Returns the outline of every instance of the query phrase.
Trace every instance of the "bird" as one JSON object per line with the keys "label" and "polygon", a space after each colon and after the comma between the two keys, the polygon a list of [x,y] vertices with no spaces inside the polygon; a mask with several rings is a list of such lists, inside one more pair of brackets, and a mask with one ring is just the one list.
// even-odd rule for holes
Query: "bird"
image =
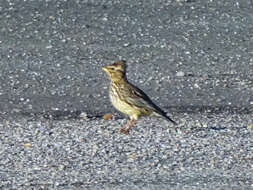
{"label": "bird", "polygon": [[126,69],[127,65],[125,60],[119,60],[110,65],[102,67],[102,70],[109,76],[110,80],[109,96],[112,104],[117,110],[126,115],[130,118],[124,126],[119,131],[124,134],[129,134],[130,129],[132,128],[138,119],[142,116],[157,115],[161,116],[168,121],[176,125],[178,124],[168,116],[166,112],[164,111],[154,103],[152,101],[143,91],[134,85],[129,82],[126,75]]}

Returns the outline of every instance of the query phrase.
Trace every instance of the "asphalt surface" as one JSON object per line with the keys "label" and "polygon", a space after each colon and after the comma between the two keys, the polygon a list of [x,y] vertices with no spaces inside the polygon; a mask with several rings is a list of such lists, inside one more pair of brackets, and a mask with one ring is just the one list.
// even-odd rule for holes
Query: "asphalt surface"
{"label": "asphalt surface", "polygon": [[[32,1],[0,1],[0,189],[191,189],[253,189],[253,113],[253,3],[249,0],[217,0],[203,1],[199,0],[151,1],[76,1]],[[174,126],[160,118],[141,118],[127,137],[119,133],[119,129],[126,121],[123,116],[116,112],[109,102],[108,93],[109,81],[101,67],[123,58],[128,64],[128,79],[143,90],[180,125]],[[102,119],[105,113],[113,113],[113,118],[109,120]]]}

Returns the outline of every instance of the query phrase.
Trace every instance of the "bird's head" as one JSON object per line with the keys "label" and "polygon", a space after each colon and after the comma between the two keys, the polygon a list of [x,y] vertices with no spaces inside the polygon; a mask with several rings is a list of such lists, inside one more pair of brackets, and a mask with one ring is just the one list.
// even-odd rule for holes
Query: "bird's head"
{"label": "bird's head", "polygon": [[122,60],[121,60],[119,61],[118,61],[110,65],[102,67],[102,70],[105,71],[112,81],[116,81],[121,79],[125,77],[126,67],[126,61]]}

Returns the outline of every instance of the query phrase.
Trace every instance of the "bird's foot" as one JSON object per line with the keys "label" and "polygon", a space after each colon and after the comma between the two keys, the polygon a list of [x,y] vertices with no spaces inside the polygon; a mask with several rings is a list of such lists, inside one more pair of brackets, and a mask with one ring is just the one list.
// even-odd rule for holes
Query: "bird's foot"
{"label": "bird's foot", "polygon": [[124,126],[120,129],[120,133],[128,135],[130,130],[133,126],[135,122],[135,120],[129,120],[125,126]]}
{"label": "bird's foot", "polygon": [[129,129],[125,127],[123,127],[120,129],[120,133],[127,135],[129,134]]}

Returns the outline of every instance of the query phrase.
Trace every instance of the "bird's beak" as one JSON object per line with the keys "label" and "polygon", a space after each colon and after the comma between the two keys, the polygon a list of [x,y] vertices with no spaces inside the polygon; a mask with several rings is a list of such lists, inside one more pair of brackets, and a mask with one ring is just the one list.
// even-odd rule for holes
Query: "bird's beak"
{"label": "bird's beak", "polygon": [[106,66],[105,66],[101,68],[103,69],[102,70],[107,73],[108,73],[108,70]]}

